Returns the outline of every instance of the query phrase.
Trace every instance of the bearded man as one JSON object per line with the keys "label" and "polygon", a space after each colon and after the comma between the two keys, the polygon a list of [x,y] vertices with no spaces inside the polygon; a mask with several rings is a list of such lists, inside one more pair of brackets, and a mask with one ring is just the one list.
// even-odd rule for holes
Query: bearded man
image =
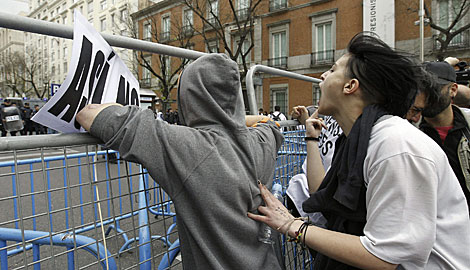
{"label": "bearded man", "polygon": [[469,144],[470,134],[469,125],[470,115],[470,111],[463,109],[451,104],[453,99],[457,93],[456,75],[454,69],[446,62],[426,62],[423,67],[433,78],[427,82],[422,92],[416,97],[416,102],[426,100],[422,113],[423,119],[419,127],[422,131],[432,138],[444,151],[454,172],[458,179],[466,197],[467,203],[470,208],[470,148]]}

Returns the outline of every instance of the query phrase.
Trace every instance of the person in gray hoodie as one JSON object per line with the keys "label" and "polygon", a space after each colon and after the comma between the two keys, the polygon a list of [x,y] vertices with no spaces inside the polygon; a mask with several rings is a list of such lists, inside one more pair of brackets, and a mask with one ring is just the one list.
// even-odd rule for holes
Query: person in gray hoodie
{"label": "person in gray hoodie", "polygon": [[201,57],[189,65],[180,76],[178,92],[178,106],[182,125],[170,125],[163,121],[157,121],[150,110],[143,110],[135,106],[122,106],[118,104],[92,104],[85,107],[77,116],[78,122],[94,136],[104,141],[107,147],[118,151],[125,160],[141,163],[170,196],[175,206],[184,269],[282,269],[271,246],[259,242],[256,237],[261,224],[248,218],[246,213],[254,211],[263,203],[256,181],[271,186],[274,172],[277,152],[283,141],[282,134],[273,122],[261,123],[254,127],[246,127],[245,122],[245,114],[238,68],[236,63],[223,54],[210,54]]}

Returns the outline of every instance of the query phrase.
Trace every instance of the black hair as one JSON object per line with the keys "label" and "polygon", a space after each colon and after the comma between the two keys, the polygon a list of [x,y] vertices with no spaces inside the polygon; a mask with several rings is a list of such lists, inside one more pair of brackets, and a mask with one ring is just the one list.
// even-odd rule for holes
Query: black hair
{"label": "black hair", "polygon": [[275,107],[275,111],[280,111],[280,106],[276,105]]}
{"label": "black hair", "polygon": [[419,76],[419,87],[418,92],[420,93],[424,93],[426,97],[426,104],[433,104],[437,103],[441,95],[441,92],[442,88],[446,86],[448,84],[443,84],[438,82],[438,76],[433,73],[428,71],[423,67]]}
{"label": "black hair", "polygon": [[414,102],[415,97],[418,89],[418,80],[420,67],[410,56],[392,49],[385,43],[371,33],[367,32],[363,32],[358,34],[352,38],[347,47],[349,58],[347,65],[349,76],[358,80],[363,93],[363,98],[369,103],[379,105],[391,114],[403,117],[407,112]]}

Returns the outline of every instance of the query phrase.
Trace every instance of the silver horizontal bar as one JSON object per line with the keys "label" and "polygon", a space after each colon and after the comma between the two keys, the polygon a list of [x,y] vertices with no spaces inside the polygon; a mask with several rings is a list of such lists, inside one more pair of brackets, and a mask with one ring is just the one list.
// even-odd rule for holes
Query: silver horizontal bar
{"label": "silver horizontal bar", "polygon": [[315,83],[319,83],[322,81],[316,78],[295,73],[266,66],[262,65],[254,65],[248,70],[246,78],[246,82],[247,94],[249,104],[250,112],[251,114],[256,115],[258,112],[256,101],[253,77],[256,72],[261,72],[269,74],[281,76],[296,79],[310,82]]}
{"label": "silver horizontal bar", "polygon": [[87,133],[73,133],[69,134],[50,134],[42,135],[26,136],[22,136],[0,137],[0,151],[24,150],[45,147],[58,147],[75,145],[94,144],[102,144],[102,141],[94,137]]}
{"label": "silver horizontal bar", "polygon": [[[18,15],[14,15],[3,12],[0,12],[0,27],[33,33],[69,39],[73,39],[73,27],[41,20],[26,17]],[[189,59],[196,59],[206,54],[206,53],[201,52],[152,42],[120,36],[101,33],[102,37],[112,46],[129,49],[167,55]]]}

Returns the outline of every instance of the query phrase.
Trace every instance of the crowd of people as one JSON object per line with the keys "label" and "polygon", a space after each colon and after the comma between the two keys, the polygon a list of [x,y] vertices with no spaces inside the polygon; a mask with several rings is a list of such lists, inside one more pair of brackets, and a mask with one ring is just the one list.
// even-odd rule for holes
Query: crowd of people
{"label": "crowd of people", "polygon": [[245,116],[238,65],[223,54],[211,54],[200,57],[185,68],[178,82],[178,125],[156,120],[152,111],[116,104],[87,105],[77,116],[78,122],[94,136],[98,137],[111,149],[118,150],[124,159],[143,164],[151,175],[174,200],[184,269],[284,269],[274,247],[257,241],[258,230],[263,223],[286,235],[288,239],[309,248],[314,256],[313,269],[469,269],[470,226],[469,201],[470,180],[469,111],[453,105],[458,89],[452,64],[444,62],[417,63],[412,57],[394,50],[373,35],[361,33],[351,39],[344,55],[327,71],[321,75],[321,96],[318,110],[312,113],[304,106],[295,106],[293,116],[306,126],[307,157],[302,178],[291,180],[288,192],[298,213],[295,217],[270,191],[272,183],[277,152],[284,140],[278,122],[282,120],[277,106],[269,118],[261,109],[259,115]]}
{"label": "crowd of people", "polygon": [[[34,105],[34,108],[31,108],[29,103],[25,102],[23,106],[20,106],[15,102],[8,99],[4,99],[3,104],[0,105],[0,114],[1,124],[0,122],[1,136],[6,137],[8,133],[12,136],[23,135],[46,134],[46,128],[42,125],[31,120],[32,118],[40,109],[39,105]],[[22,125],[17,126],[21,129],[15,128],[11,131],[7,126],[7,115],[6,111],[9,110],[4,108],[16,108],[16,110],[10,110],[12,115],[18,115],[18,121],[22,121]]]}

